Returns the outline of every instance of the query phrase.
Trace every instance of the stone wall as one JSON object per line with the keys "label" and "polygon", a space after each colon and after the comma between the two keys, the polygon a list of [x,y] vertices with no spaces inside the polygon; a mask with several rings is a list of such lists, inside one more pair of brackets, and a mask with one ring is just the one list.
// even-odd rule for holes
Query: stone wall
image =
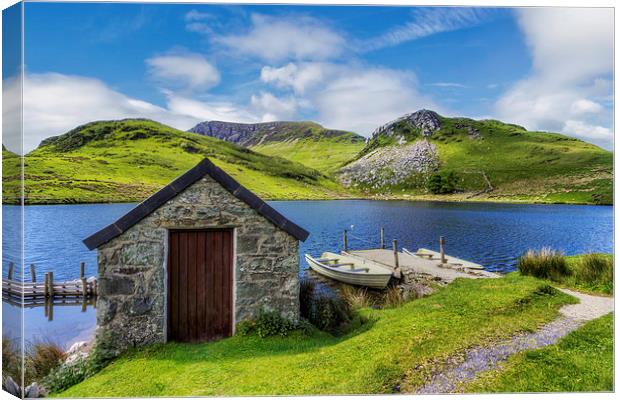
{"label": "stone wall", "polygon": [[281,312],[284,316],[296,320],[299,316],[299,275],[298,240],[278,228],[209,177],[205,176],[122,234],[98,248],[99,285],[99,296],[97,302],[97,328],[96,337],[97,349],[107,356],[113,356],[130,347],[166,341],[166,309],[166,254],[168,229],[191,229],[234,227],[236,239],[235,266],[236,273],[235,322],[254,316],[263,308]]}

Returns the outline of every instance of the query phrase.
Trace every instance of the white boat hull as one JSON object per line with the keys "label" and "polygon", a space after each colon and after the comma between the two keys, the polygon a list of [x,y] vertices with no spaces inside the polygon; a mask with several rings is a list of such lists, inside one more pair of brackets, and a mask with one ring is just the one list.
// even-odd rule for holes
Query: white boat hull
{"label": "white boat hull", "polygon": [[[340,260],[349,262],[354,264],[352,266],[332,267],[328,264],[312,257],[306,254],[305,258],[312,270],[322,275],[335,280],[352,285],[370,287],[370,288],[383,289],[388,285],[389,281],[392,276],[392,272],[388,269],[371,262],[357,259],[351,257],[336,255]],[[324,253],[323,258],[328,254],[333,253]]]}

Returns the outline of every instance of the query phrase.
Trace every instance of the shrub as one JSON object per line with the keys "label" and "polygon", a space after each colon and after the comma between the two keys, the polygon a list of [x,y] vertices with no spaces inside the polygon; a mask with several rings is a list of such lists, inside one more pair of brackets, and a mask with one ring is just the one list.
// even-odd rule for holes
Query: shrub
{"label": "shrub", "polygon": [[21,378],[21,355],[19,350],[8,337],[2,337],[2,374],[4,379],[11,377],[16,382],[20,382]]}
{"label": "shrub", "polygon": [[353,328],[364,323],[362,319],[356,316],[350,306],[338,293],[334,293],[330,291],[318,291],[316,281],[306,278],[301,281],[300,290],[300,308],[301,316],[319,329],[333,334],[340,335],[348,332]]}
{"label": "shrub", "polygon": [[609,282],[613,281],[613,262],[611,258],[598,254],[586,254],[581,259],[576,272],[576,276],[578,280],[587,283],[601,283],[605,284]]}
{"label": "shrub", "polygon": [[442,192],[442,178],[440,174],[436,173],[436,174],[431,175],[427,183],[427,190],[433,194],[441,194]]}
{"label": "shrub", "polygon": [[297,324],[290,320],[284,317],[278,311],[271,311],[261,310],[257,318],[243,321],[237,325],[237,331],[242,335],[248,335],[255,332],[259,337],[264,338],[270,336],[287,336],[290,331],[297,329]]}
{"label": "shrub", "polygon": [[529,249],[518,261],[517,266],[520,273],[524,275],[528,275],[545,279],[550,279],[556,281],[561,281],[563,277],[570,275],[570,271],[566,261],[562,253],[558,251],[548,248],[543,248],[538,251]]}
{"label": "shrub", "polygon": [[77,359],[71,363],[61,364],[55,368],[42,380],[42,384],[49,393],[59,392],[64,390],[79,383],[96,372],[92,365],[92,361],[87,357]]}

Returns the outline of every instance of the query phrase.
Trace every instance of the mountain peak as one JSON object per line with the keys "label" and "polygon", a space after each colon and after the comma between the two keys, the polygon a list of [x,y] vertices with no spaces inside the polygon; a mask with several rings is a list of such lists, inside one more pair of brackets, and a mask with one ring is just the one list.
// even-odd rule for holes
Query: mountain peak
{"label": "mountain peak", "polygon": [[380,135],[393,136],[395,127],[404,123],[419,131],[424,137],[428,137],[441,128],[441,116],[435,111],[424,109],[420,109],[420,110],[407,114],[397,119],[379,127],[371,134],[373,139]]}

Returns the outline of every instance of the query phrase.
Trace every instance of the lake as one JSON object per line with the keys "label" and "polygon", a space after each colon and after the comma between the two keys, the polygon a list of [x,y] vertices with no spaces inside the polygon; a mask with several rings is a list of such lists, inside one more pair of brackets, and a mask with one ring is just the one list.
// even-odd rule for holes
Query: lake
{"label": "lake", "polygon": [[[385,227],[386,246],[391,246],[391,239],[398,239],[399,246],[415,250],[420,247],[437,249],[440,234],[446,237],[446,253],[481,264],[491,271],[508,272],[514,270],[518,256],[528,249],[547,246],[561,250],[568,255],[590,252],[613,252],[613,206],[546,205],[350,200],[330,201],[279,201],[269,202],[273,207],[310,232],[310,238],[300,246],[301,272],[308,267],[302,257],[305,252],[318,257],[325,250],[338,251],[342,246],[342,230],[348,229],[350,249],[378,247],[380,227]],[[79,262],[86,262],[86,276],[96,275],[96,252],[87,250],[81,240],[112,222],[132,208],[134,204],[98,204],[90,205],[25,206],[24,227],[26,241],[24,245],[24,265],[35,263],[39,280],[46,271],[52,270],[56,280],[75,279],[79,274]],[[95,325],[95,314],[92,307],[81,313],[80,307],[54,307],[54,321],[46,321],[43,308],[26,309],[24,333],[26,340],[49,337],[65,346],[92,336]],[[9,260],[20,264],[19,234],[5,234],[3,242],[3,276],[6,276]],[[17,335],[19,320],[15,318],[16,308],[3,303],[3,327],[5,331]],[[7,232],[15,232],[15,222],[19,217],[19,208],[15,206],[3,206],[3,229]],[[25,279],[30,280],[28,271]]]}

